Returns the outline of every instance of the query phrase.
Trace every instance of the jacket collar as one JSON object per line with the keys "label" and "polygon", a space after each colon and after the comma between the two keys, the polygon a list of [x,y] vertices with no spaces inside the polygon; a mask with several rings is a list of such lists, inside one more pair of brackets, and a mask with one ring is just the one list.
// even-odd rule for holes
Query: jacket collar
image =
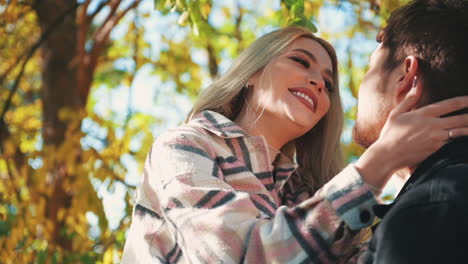
{"label": "jacket collar", "polygon": [[221,114],[213,111],[205,110],[195,115],[193,121],[199,123],[204,129],[209,131],[218,136],[224,138],[230,138],[243,137],[247,136],[246,134],[237,124]]}
{"label": "jacket collar", "polygon": [[[234,138],[245,137],[245,138],[257,141],[261,139],[256,136],[250,136],[246,133],[236,123],[219,113],[214,111],[209,110],[205,110],[195,115],[192,121],[199,124],[202,128],[222,138]],[[287,149],[287,153],[280,152],[279,156],[275,163],[280,169],[293,171],[299,166],[295,161],[295,146],[288,144]],[[266,141],[263,143],[266,145]],[[263,139],[260,141],[264,141],[264,138]]]}
{"label": "jacket collar", "polygon": [[420,184],[433,176],[435,171],[442,167],[455,162],[463,162],[468,163],[468,137],[461,137],[452,140],[422,162],[416,169],[405,184],[395,200],[389,204],[381,204],[373,206],[374,212],[381,220],[385,215],[400,198],[413,187]]}
{"label": "jacket collar", "polygon": [[463,161],[468,163],[468,137],[461,137],[452,140],[446,144],[436,152],[429,157],[418,166],[404,186],[398,196],[400,196],[406,192],[414,186],[419,184],[424,181],[432,175],[434,171],[441,167],[451,163]]}

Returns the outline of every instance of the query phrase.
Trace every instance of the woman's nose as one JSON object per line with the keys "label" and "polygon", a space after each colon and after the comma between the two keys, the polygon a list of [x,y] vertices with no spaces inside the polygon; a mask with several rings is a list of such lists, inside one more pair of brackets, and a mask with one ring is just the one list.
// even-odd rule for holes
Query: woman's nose
{"label": "woman's nose", "polygon": [[315,79],[317,80],[311,80],[308,82],[318,90],[318,92],[322,92],[324,85],[324,81],[320,79],[321,80]]}

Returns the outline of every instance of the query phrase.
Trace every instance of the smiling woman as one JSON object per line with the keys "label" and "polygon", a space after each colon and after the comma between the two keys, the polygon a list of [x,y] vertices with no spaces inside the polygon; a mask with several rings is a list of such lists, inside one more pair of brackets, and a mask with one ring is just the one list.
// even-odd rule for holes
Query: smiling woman
{"label": "smiling woman", "polygon": [[[370,165],[386,161],[385,169],[375,170],[369,175],[361,175],[352,164],[343,169],[339,140],[343,122],[343,114],[338,85],[337,59],[333,47],[304,28],[288,27],[268,34],[258,39],[240,54],[226,74],[206,89],[199,97],[185,124],[160,135],[153,145],[146,161],[142,182],[136,193],[136,204],[123,255],[123,263],[335,263],[353,248],[361,231],[373,222],[372,206],[377,204],[377,196],[392,172],[407,165],[393,161],[405,162],[405,155],[412,155],[410,160],[423,159],[430,153],[419,153],[420,139],[414,138],[411,144],[397,144],[403,134],[391,132],[404,130],[408,135],[420,128],[411,125],[414,119],[428,118],[416,114],[406,115],[404,129],[393,130],[394,123],[390,123],[384,144],[379,139],[361,158],[360,171],[369,171]],[[412,98],[402,101],[405,107],[411,106]],[[388,142],[397,148],[391,149],[387,146]]]}
{"label": "smiling woman", "polygon": [[[290,27],[264,36],[253,43],[237,58],[230,70],[202,94],[192,110],[191,116],[204,110],[211,110],[221,114],[232,120],[251,136],[263,136],[271,148],[290,154],[294,153],[302,158],[298,169],[302,175],[306,175],[302,181],[312,194],[341,170],[343,162],[340,147],[340,139],[343,122],[343,111],[338,87],[339,83],[336,54],[333,47],[326,41],[313,35],[306,28]],[[315,103],[313,114],[308,109],[307,96]],[[276,153],[269,152],[272,162]],[[297,153],[293,148],[301,147]]]}

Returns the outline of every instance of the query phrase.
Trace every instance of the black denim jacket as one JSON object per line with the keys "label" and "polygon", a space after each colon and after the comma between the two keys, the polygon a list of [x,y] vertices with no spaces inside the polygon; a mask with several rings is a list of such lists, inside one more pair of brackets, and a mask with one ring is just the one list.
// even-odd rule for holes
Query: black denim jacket
{"label": "black denim jacket", "polygon": [[418,166],[394,202],[389,205],[379,205],[374,208],[376,215],[384,217],[375,231],[367,252],[365,263],[391,264],[420,263],[468,263],[468,137],[461,137],[448,143]]}

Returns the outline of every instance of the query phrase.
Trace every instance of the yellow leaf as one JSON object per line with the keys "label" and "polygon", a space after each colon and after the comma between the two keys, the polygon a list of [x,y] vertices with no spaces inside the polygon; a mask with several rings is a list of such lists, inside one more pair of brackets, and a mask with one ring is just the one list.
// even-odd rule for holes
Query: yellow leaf
{"label": "yellow leaf", "polygon": [[103,259],[103,264],[112,264],[113,262],[114,250],[113,248],[109,248],[109,250],[108,248],[104,254]]}
{"label": "yellow leaf", "polygon": [[211,5],[209,3],[205,3],[201,8],[200,10],[202,15],[204,19],[207,19],[210,13],[211,9]]}
{"label": "yellow leaf", "polygon": [[4,221],[6,219],[7,211],[6,206],[0,206],[0,221]]}
{"label": "yellow leaf", "polygon": [[4,142],[4,155],[7,156],[13,156],[16,152],[16,147],[14,143],[12,140],[8,140]]}

